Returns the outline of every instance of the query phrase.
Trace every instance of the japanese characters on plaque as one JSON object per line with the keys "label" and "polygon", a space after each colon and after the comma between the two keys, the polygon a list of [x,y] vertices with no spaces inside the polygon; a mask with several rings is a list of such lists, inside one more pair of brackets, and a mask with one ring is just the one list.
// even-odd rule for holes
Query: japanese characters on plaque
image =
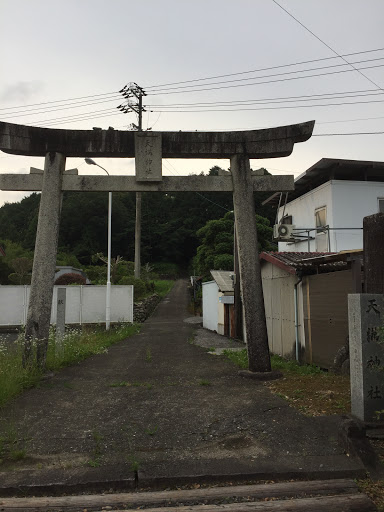
{"label": "japanese characters on plaque", "polygon": [[349,336],[351,380],[351,403],[352,413],[364,421],[372,422],[377,421],[384,421],[384,334],[382,330],[384,319],[384,296],[380,294],[350,294],[348,298],[349,320]]}
{"label": "japanese characters on plaque", "polygon": [[137,181],[162,181],[162,140],[161,133],[145,132],[135,132],[135,156],[136,178]]}

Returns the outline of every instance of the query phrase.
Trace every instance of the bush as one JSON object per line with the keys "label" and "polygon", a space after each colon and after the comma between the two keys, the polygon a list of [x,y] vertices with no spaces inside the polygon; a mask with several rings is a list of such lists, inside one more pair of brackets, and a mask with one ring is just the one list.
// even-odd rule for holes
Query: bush
{"label": "bush", "polygon": [[54,284],[57,285],[71,285],[75,284],[80,285],[84,285],[86,284],[86,280],[82,275],[75,273],[66,273],[68,274],[64,274],[57,278]]}
{"label": "bush", "polygon": [[157,274],[158,274],[159,278],[162,279],[176,279],[180,277],[180,269],[178,265],[174,263],[166,262],[158,262],[160,263],[155,263],[151,265],[153,268],[153,272]]}
{"label": "bush", "polygon": [[125,276],[119,281],[119,285],[134,285],[134,300],[137,301],[145,297],[150,294],[155,292],[155,287],[154,282],[150,281],[145,281],[141,279],[136,279],[131,276]]}

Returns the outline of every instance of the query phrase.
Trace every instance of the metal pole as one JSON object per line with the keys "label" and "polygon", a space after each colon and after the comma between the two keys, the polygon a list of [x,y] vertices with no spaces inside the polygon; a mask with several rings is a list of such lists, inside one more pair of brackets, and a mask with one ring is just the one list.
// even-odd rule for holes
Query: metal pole
{"label": "metal pole", "polygon": [[[111,285],[110,277],[111,273],[111,232],[112,222],[111,218],[112,214],[112,192],[109,192],[108,201],[108,243],[107,266],[107,275],[106,298],[106,330],[110,330],[110,323]],[[93,159],[89,158],[85,158],[85,162],[90,165],[96,165],[107,173],[109,177],[109,172],[103,167],[96,163]]]}
{"label": "metal pole", "polygon": [[107,276],[106,301],[106,330],[110,330],[110,323],[111,301],[111,227],[112,221],[111,223],[112,207],[112,192],[109,192],[108,211],[108,251]]}
{"label": "metal pole", "polygon": [[[141,229],[142,207],[141,208],[142,200],[142,196],[141,192],[136,192],[136,210],[135,233],[135,250],[134,271],[134,275],[136,279],[140,279],[141,271]],[[142,95],[140,94],[138,98],[139,104],[138,111],[138,130],[142,132]]]}
{"label": "metal pole", "polygon": [[141,218],[142,210],[141,205],[142,197],[141,192],[136,192],[136,210],[135,233],[135,256],[134,275],[136,279],[140,279],[141,263]]}

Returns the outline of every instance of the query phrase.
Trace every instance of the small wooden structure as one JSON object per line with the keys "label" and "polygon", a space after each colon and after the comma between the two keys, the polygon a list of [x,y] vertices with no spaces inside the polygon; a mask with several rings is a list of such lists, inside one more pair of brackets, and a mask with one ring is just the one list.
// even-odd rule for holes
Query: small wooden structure
{"label": "small wooden structure", "polygon": [[361,283],[361,268],[362,250],[338,253],[295,253],[291,252],[261,253],[261,269],[269,344],[271,352],[307,363],[312,363],[324,368],[331,369],[337,351],[347,343],[348,331],[348,293],[355,293]]}
{"label": "small wooden structure", "polygon": [[233,271],[217,271],[211,270],[213,281],[203,283],[203,327],[215,331],[219,334],[227,336],[235,337],[234,310],[234,290]]}

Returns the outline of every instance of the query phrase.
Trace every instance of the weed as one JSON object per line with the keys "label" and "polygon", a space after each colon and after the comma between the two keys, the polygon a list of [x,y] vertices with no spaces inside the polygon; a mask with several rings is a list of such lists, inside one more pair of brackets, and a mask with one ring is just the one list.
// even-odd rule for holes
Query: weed
{"label": "weed", "polygon": [[149,435],[149,436],[153,436],[158,430],[158,426],[156,426],[152,428],[150,427],[145,430],[145,433]]}
{"label": "weed", "polygon": [[128,387],[132,385],[127,381],[120,381],[118,382],[114,382],[110,384],[109,383],[109,387]]}
{"label": "weed", "polygon": [[[273,370],[281,370],[292,374],[303,375],[310,375],[323,374],[324,372],[318,367],[314,365],[300,365],[296,360],[287,360],[275,354],[271,356],[271,365]],[[222,353],[234,363],[242,369],[248,369],[248,356],[246,348],[238,351],[226,350]]]}
{"label": "weed", "polygon": [[208,380],[204,379],[200,379],[199,384],[201,386],[210,386],[213,384]]}
{"label": "weed", "polygon": [[146,350],[146,354],[145,359],[147,363],[150,363],[152,360],[152,353],[150,348],[147,348]]}
{"label": "weed", "polygon": [[228,350],[224,350],[223,353],[227,358],[235,364],[242,369],[247,369],[249,365],[248,364],[248,359],[247,350],[243,349],[239,351]]}
{"label": "weed", "polygon": [[94,447],[92,453],[92,459],[90,459],[87,463],[89,466],[94,467],[98,467],[101,465],[102,451],[102,445],[103,437],[98,431],[94,430],[92,432],[92,436],[94,443]]}
{"label": "weed", "polygon": [[216,348],[214,347],[209,347],[208,349],[207,347],[207,352],[215,352]]}
{"label": "weed", "polygon": [[130,468],[136,475],[138,471],[140,466],[140,462],[139,461],[134,454],[128,457],[128,461],[130,464]]}
{"label": "weed", "polygon": [[[79,329],[68,330],[61,340],[61,351],[56,350],[56,338],[54,329],[51,329],[48,342],[47,365],[47,370],[53,371],[80,361],[94,354],[103,353],[111,345],[137,333],[139,329],[139,324],[121,324],[121,326],[107,331],[102,326],[83,331]],[[23,368],[22,363],[22,357],[25,340],[21,333],[18,340],[11,346],[0,338],[0,408],[25,389],[36,386],[41,380],[42,372],[34,366]],[[36,341],[32,340],[32,349],[35,354],[37,348]],[[49,387],[53,384],[44,383],[43,387]]]}
{"label": "weed", "polygon": [[26,450],[24,449],[13,449],[15,450],[11,450],[9,454],[9,458],[14,461],[18,461],[24,459],[26,455]]}
{"label": "weed", "polygon": [[153,388],[153,384],[146,382],[140,382],[136,381],[132,383],[132,386],[137,387],[144,387],[150,390],[151,389]]}
{"label": "weed", "polygon": [[26,457],[26,450],[25,445],[29,439],[26,437],[20,439],[17,431],[14,425],[11,423],[7,425],[4,434],[0,438],[0,463],[5,460],[19,461]]}

